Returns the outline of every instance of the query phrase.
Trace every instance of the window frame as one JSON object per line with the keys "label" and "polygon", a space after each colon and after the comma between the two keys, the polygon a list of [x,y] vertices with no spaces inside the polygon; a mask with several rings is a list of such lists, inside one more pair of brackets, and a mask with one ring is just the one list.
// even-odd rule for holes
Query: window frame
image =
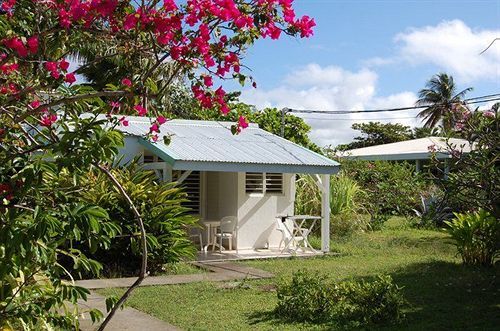
{"label": "window frame", "polygon": [[[283,173],[269,172],[245,172],[245,194],[252,196],[261,196],[268,195],[281,196],[285,195],[284,175]],[[254,179],[254,181],[260,181],[258,182],[254,182],[253,185],[258,188],[260,185],[260,189],[249,190],[248,174],[254,175],[260,175],[261,179]],[[280,180],[279,181],[279,191],[275,189],[271,189],[270,187],[271,180],[275,182],[274,185],[277,185],[275,181]],[[269,176],[275,176],[279,175],[279,179],[269,179]]]}

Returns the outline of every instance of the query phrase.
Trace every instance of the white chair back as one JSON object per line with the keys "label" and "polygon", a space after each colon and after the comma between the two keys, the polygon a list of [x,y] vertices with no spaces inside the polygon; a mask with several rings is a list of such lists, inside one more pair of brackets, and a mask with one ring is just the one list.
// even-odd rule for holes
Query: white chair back
{"label": "white chair back", "polygon": [[292,234],[288,228],[284,223],[280,217],[278,217],[277,219],[276,217],[277,229],[278,231],[282,232],[283,238],[285,240],[291,239],[292,238]]}
{"label": "white chair back", "polygon": [[235,232],[237,225],[237,217],[235,216],[226,216],[221,219],[220,225],[220,229],[222,233],[231,233]]}

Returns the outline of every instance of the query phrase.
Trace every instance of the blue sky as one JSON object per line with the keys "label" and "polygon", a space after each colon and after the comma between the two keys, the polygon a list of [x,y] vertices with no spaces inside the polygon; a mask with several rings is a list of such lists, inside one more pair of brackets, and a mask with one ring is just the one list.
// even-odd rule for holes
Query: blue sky
{"label": "blue sky", "polygon": [[[412,105],[418,91],[433,74],[444,71],[453,75],[459,87],[474,86],[473,96],[500,92],[500,41],[482,56],[477,55],[493,38],[500,37],[500,1],[425,1],[376,1],[295,0],[295,7],[298,14],[306,14],[315,18],[317,25],[314,36],[309,39],[282,38],[278,41],[263,40],[258,42],[249,52],[245,60],[258,84],[258,90],[244,89],[242,99],[261,108],[267,106],[306,108],[325,110],[405,106]],[[355,132],[349,129],[354,119],[372,119],[393,117],[392,122],[399,122],[413,126],[419,123],[410,117],[415,116],[413,112],[386,115],[346,116],[332,120],[319,120],[323,115],[305,119],[313,128],[312,138],[321,145],[336,144],[350,140]]]}

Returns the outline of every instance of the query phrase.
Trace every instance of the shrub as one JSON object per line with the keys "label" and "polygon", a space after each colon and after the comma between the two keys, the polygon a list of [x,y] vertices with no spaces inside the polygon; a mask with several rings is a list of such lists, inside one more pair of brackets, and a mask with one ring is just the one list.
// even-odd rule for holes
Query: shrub
{"label": "shrub", "polygon": [[364,198],[364,206],[366,210],[372,217],[373,223],[378,223],[387,219],[386,215],[401,215],[406,216],[413,215],[413,210],[418,208],[420,201],[420,194],[427,190],[428,184],[420,174],[416,174],[414,166],[405,162],[401,163],[384,161],[379,161],[371,162],[358,160],[354,161],[342,160],[343,173],[356,181],[356,182],[365,193]]}
{"label": "shrub", "polygon": [[495,259],[499,256],[500,248],[500,221],[486,211],[481,208],[478,212],[461,214],[456,213],[454,220],[445,222],[449,227],[448,231],[454,240],[464,264],[471,265],[482,265],[487,266],[492,265]]}
{"label": "shrub", "polygon": [[368,225],[367,219],[361,215],[356,213],[350,213],[347,212],[336,215],[332,215],[330,223],[330,231],[331,235],[338,238],[342,238],[349,237],[354,234],[363,231],[367,229]]}
{"label": "shrub", "polygon": [[390,276],[379,276],[373,281],[346,281],[337,283],[330,280],[323,275],[318,275],[303,271],[299,271],[292,276],[291,280],[282,281],[278,286],[277,293],[278,301],[275,311],[277,317],[296,322],[308,322],[320,324],[331,324],[340,323],[354,327],[370,324],[397,323],[404,317],[402,310],[405,305],[405,301],[402,296],[400,288],[394,284]]}
{"label": "shrub", "polygon": [[326,276],[314,274],[302,270],[294,273],[290,280],[283,280],[277,287],[277,294],[278,302],[275,311],[278,317],[293,321],[306,322],[327,322],[329,319],[329,313],[331,310],[330,304],[332,304],[328,291],[327,280]]}
{"label": "shrub", "polygon": [[[148,251],[148,271],[152,274],[162,271],[163,264],[177,262],[183,257],[189,257],[194,255],[195,249],[188,237],[187,232],[188,227],[196,224],[197,220],[188,214],[189,209],[182,205],[187,196],[181,187],[174,187],[175,183],[159,183],[154,172],[143,170],[137,163],[133,162],[127,166],[113,169],[114,174],[126,190],[142,215],[147,235]],[[82,194],[82,199],[89,203],[94,203],[104,208],[108,211],[111,220],[122,229],[121,236],[113,238],[109,249],[96,249],[87,253],[104,264],[104,271],[106,276],[119,275],[132,275],[136,273],[141,260],[140,243],[137,234],[139,230],[133,218],[132,212],[118,191],[114,190],[109,181],[100,172],[89,172],[86,185],[87,189]]]}

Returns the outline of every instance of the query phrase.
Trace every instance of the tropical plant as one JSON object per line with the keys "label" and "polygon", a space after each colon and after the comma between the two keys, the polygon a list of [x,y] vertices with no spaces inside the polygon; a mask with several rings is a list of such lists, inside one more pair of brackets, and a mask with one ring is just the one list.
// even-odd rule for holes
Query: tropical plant
{"label": "tropical plant", "polygon": [[[330,181],[330,198],[329,200],[331,215],[338,215],[344,213],[350,213],[357,212],[360,208],[361,199],[363,195],[363,191],[355,181],[343,174],[331,176]],[[295,214],[317,215],[321,215],[321,194],[315,178],[309,175],[299,177],[296,183],[296,193]]]}
{"label": "tropical plant", "polygon": [[441,73],[434,75],[426,84],[426,88],[419,90],[419,98],[416,102],[416,106],[423,106],[427,107],[417,115],[425,120],[424,127],[434,127],[441,123],[445,132],[449,132],[453,128],[454,124],[453,112],[456,108],[460,108],[464,107],[462,103],[464,96],[473,89],[470,87],[458,92],[453,77],[445,73]]}
{"label": "tropical plant", "polygon": [[373,280],[333,282],[324,275],[309,272],[302,270],[293,274],[291,278],[282,280],[277,287],[277,294],[278,302],[274,312],[278,318],[298,322],[308,322],[318,324],[342,325],[352,327],[360,327],[372,324],[388,324],[400,322],[404,318],[403,309],[406,303],[401,293],[401,288],[394,284],[390,276],[379,276]]}
{"label": "tropical plant", "polygon": [[485,210],[481,209],[479,211],[462,214],[456,213],[455,218],[451,221],[445,221],[449,227],[448,231],[454,240],[464,264],[490,266],[500,254],[500,221]]}
{"label": "tropical plant", "polygon": [[[112,308],[99,329],[104,329],[117,310],[146,276],[148,239],[141,212],[109,168],[123,143],[123,136],[114,129],[119,125],[129,125],[125,117],[111,115],[117,112],[151,117],[151,126],[144,138],[156,141],[161,124],[165,122],[158,109],[162,89],[168,88],[174,73],[165,71],[164,63],[169,62],[182,76],[187,78],[195,99],[205,108],[214,108],[228,113],[226,93],[222,87],[214,86],[213,77],[225,79],[235,78],[241,83],[252,82],[242,62],[246,50],[258,39],[268,37],[276,40],[282,34],[309,37],[315,24],[311,17],[296,17],[290,1],[225,0],[222,6],[215,0],[187,2],[171,0],[134,2],[125,0],[59,1],[6,0],[0,3],[0,186],[0,322],[23,329],[76,329],[78,310],[63,308],[67,302],[76,303],[77,299],[85,299],[86,291],[60,279],[81,271],[97,273],[100,265],[66,243],[77,241],[91,246],[106,245],[114,235],[111,228],[100,226],[107,221],[106,212],[88,203],[79,206],[72,200],[64,200],[87,188],[81,185],[81,176],[94,167],[104,174],[126,202],[139,232],[141,256],[138,278]],[[84,83],[76,75],[101,61],[103,57],[118,65],[119,70],[100,82]],[[93,59],[88,58],[82,63],[75,61],[71,66],[68,57],[90,41],[103,41],[95,50]],[[48,190],[50,183],[45,178],[66,170],[70,179],[62,188],[54,185]],[[60,255],[66,255],[74,262],[68,270],[58,264]],[[242,116],[234,128],[237,132],[248,124]],[[107,119],[99,118],[99,113],[108,113]]]}
{"label": "tropical plant", "polygon": [[[197,219],[189,215],[189,209],[181,204],[187,200],[187,196],[181,187],[176,186],[176,182],[168,183],[158,181],[155,172],[143,170],[136,161],[125,166],[114,168],[110,170],[120,183],[126,190],[142,216],[147,234],[148,252],[148,273],[154,274],[162,271],[164,264],[178,262],[182,258],[194,257],[195,249],[187,234],[188,228],[197,226]],[[140,238],[136,235],[140,232],[126,201],[101,172],[91,171],[86,177],[85,185],[88,189],[80,193],[83,201],[100,206],[107,210],[111,220],[121,229],[121,236],[111,239],[110,249],[95,249],[86,253],[90,257],[103,263],[105,272],[117,272],[113,269],[119,268],[126,276],[135,275],[141,259]]]}
{"label": "tropical plant", "polygon": [[446,202],[442,195],[429,194],[431,195],[425,196],[421,195],[421,204],[419,210],[414,209],[415,215],[417,216],[417,220],[415,224],[418,227],[428,227],[443,226],[445,221],[453,218],[452,207],[446,206]]}

